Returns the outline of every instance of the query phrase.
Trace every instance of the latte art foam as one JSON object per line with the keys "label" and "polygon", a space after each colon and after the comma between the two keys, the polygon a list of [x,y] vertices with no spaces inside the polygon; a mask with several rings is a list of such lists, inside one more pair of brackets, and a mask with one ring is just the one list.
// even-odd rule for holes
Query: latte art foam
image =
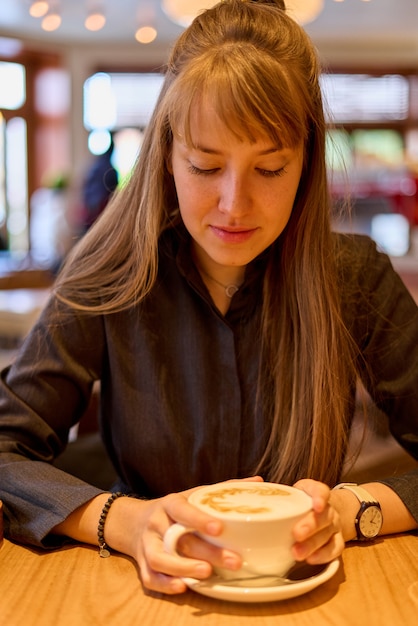
{"label": "latte art foam", "polygon": [[235,486],[231,487],[226,486],[216,489],[211,489],[204,493],[199,494],[199,498],[195,500],[198,505],[205,508],[209,512],[229,516],[267,516],[293,512],[293,506],[295,502],[295,497],[294,493],[289,492],[284,489],[271,485],[260,484],[260,486],[248,488],[244,486],[240,487]]}

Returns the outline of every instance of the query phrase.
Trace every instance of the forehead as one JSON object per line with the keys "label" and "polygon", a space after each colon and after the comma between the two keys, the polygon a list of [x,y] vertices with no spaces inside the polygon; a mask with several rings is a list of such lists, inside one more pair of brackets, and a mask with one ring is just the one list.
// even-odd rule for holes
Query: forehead
{"label": "forehead", "polygon": [[174,136],[183,143],[191,147],[197,147],[215,145],[222,145],[226,147],[230,142],[261,144],[278,149],[283,149],[287,147],[295,147],[299,142],[289,142],[287,138],[281,137],[278,129],[269,132],[258,119],[246,119],[231,107],[225,108],[220,108],[219,104],[210,99],[201,98],[192,101],[187,117],[183,117],[183,122],[175,131]]}

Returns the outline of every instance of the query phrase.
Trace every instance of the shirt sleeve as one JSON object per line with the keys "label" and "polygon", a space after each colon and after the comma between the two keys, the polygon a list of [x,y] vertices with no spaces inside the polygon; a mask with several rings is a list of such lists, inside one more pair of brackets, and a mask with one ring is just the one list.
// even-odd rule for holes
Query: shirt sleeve
{"label": "shirt sleeve", "polygon": [[[403,448],[414,458],[418,460],[418,306],[394,269],[388,256],[379,252],[373,242],[364,236],[355,239],[354,252],[347,270],[346,280],[354,286],[346,303],[347,310],[351,312],[351,328],[360,350],[359,364],[365,386],[375,403],[388,418],[390,432]],[[382,477],[381,481],[389,486],[398,494],[414,517],[418,522],[418,470],[402,476]]]}
{"label": "shirt sleeve", "polygon": [[74,510],[98,494],[100,490],[54,467],[51,463],[66,446],[69,430],[82,416],[88,404],[94,380],[99,376],[102,339],[99,318],[71,316],[53,297],[19,352],[14,363],[2,372],[0,383],[0,498],[4,502],[5,528],[7,536],[16,541],[46,547],[59,545],[64,539],[50,535],[51,529],[66,518]]}
{"label": "shirt sleeve", "polygon": [[403,502],[418,524],[418,470],[414,470],[401,476],[388,477],[377,481],[386,485],[395,491],[399,497]]}

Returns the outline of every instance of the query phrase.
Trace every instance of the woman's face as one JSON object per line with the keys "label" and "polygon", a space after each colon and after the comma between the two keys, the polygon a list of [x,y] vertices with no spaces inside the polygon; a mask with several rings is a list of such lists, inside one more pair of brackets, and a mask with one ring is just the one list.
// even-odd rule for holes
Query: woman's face
{"label": "woman's face", "polygon": [[194,252],[200,265],[209,273],[218,272],[224,267],[241,269],[237,276],[242,274],[246,265],[266,249],[282,232],[290,217],[302,170],[303,148],[281,148],[265,136],[260,136],[254,143],[246,139],[242,140],[232,133],[208,106],[195,107],[192,118],[191,131],[193,147],[189,146],[178,137],[174,137],[171,163],[182,219],[193,240]]}

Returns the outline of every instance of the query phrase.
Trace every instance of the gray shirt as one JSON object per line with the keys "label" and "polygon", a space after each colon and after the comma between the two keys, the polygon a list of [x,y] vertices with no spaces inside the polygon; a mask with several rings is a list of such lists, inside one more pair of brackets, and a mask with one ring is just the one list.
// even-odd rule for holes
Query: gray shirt
{"label": "gray shirt", "polygon": [[[227,316],[220,315],[189,256],[187,240],[181,243],[176,232],[170,230],[162,237],[158,281],[144,302],[123,312],[107,315],[86,315],[70,312],[53,296],[27,339],[12,366],[3,371],[0,386],[0,499],[4,500],[6,533],[14,540],[44,546],[58,545],[62,539],[51,535],[49,530],[101,491],[57,469],[50,464],[65,447],[70,427],[78,422],[87,407],[94,381],[101,380],[101,435],[120,478],[129,491],[147,499],[201,484],[252,475],[267,441],[269,425],[256,406],[254,395],[259,359],[258,323],[260,310],[263,256],[250,265],[244,284],[232,300]],[[385,255],[379,254],[369,238],[334,235],[340,249],[341,287],[345,320],[361,352],[365,387],[388,417],[392,434],[418,460],[418,308]],[[418,471],[405,476],[382,479],[399,494],[418,521]]]}

